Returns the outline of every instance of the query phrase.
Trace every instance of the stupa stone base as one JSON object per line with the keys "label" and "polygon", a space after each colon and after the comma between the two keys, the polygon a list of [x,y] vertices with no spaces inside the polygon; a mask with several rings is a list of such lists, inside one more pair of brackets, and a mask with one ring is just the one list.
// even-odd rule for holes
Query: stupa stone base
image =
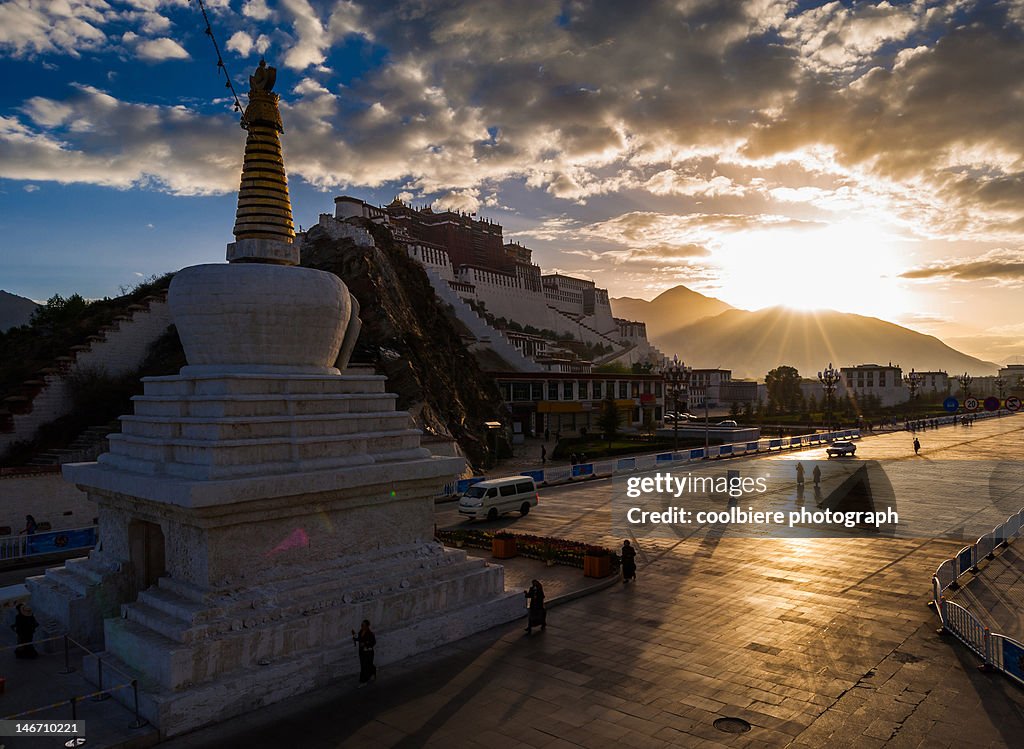
{"label": "stupa stone base", "polygon": [[524,612],[521,594],[505,593],[502,568],[445,548],[433,540],[434,497],[442,485],[463,470],[464,460],[433,456],[419,445],[420,435],[377,375],[186,373],[177,376],[144,379],[145,393],[135,398],[135,414],[122,417],[122,434],[110,436],[110,450],[95,463],[65,465],[64,474],[99,505],[100,544],[87,560],[77,560],[29,581],[38,615],[60,621],[72,636],[93,642],[102,631],[105,662],[139,678],[144,713],[167,737],[317,687],[357,667],[350,631],[369,618],[378,635],[380,662],[384,664],[517,618]]}

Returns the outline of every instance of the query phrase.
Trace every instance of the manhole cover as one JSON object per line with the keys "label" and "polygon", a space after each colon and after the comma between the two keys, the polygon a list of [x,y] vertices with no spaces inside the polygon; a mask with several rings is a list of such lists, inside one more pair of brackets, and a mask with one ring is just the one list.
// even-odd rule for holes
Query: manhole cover
{"label": "manhole cover", "polygon": [[713,724],[715,728],[723,732],[737,734],[745,733],[751,730],[751,725],[745,720],[733,717],[725,717],[714,720]]}

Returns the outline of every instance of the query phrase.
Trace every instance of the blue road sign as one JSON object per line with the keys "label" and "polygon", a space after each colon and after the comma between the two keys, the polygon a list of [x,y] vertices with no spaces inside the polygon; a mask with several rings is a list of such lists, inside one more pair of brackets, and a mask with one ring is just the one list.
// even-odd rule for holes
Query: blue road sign
{"label": "blue road sign", "polygon": [[957,398],[951,396],[947,398],[943,401],[943,407],[947,412],[954,413],[958,411],[960,403]]}

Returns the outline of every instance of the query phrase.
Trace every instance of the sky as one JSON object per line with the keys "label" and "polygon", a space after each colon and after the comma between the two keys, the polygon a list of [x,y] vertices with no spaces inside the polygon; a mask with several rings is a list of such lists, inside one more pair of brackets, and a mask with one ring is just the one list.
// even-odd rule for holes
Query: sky
{"label": "sky", "polygon": [[[837,309],[878,317],[938,336],[961,351],[1000,363],[1024,360],[1024,0],[869,2],[641,0],[487,2],[474,0],[208,0],[209,21],[243,105],[250,75],[262,55],[276,69],[285,129],[283,142],[296,223],[308,227],[343,193],[384,204],[397,195],[413,203],[475,212],[504,225],[505,236],[531,248],[541,268],[589,277],[615,295],[650,298],[679,283],[747,310],[776,305]],[[198,263],[221,262],[231,237],[244,137],[197,5],[183,0],[2,0],[0,15],[0,288],[41,301],[55,293],[112,296],[150,276]]]}

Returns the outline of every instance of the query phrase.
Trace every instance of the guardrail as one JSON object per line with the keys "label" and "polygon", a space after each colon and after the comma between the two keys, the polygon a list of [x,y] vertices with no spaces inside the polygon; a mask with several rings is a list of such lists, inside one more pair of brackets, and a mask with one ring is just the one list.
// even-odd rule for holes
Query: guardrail
{"label": "guardrail", "polygon": [[[768,438],[708,447],[707,456],[704,448],[694,448],[655,454],[648,454],[614,458],[582,464],[527,470],[515,474],[533,477],[538,486],[553,486],[577,481],[628,473],[639,472],[709,459],[728,458],[775,450],[781,451],[829,443],[841,439],[856,439],[861,437],[861,429],[849,429],[832,432],[776,438]],[[474,484],[492,477],[476,477],[447,483],[438,496],[443,497],[459,496]]]}
{"label": "guardrail", "polygon": [[98,525],[84,527],[49,531],[32,534],[11,535],[0,537],[0,560],[8,560],[89,548],[96,545],[98,538]]}
{"label": "guardrail", "polygon": [[133,677],[108,663],[106,667],[123,677],[127,680],[104,688],[102,655],[95,653],[66,634],[63,634],[13,646],[0,647],[2,652],[59,640],[63,640],[64,667],[58,674],[67,675],[75,671],[70,662],[70,650],[72,645],[97,659],[97,684],[99,689],[89,692],[75,695],[56,702],[43,705],[3,717],[4,720],[13,720],[66,707],[70,710],[71,720],[78,720],[78,705],[88,699],[97,702],[107,699],[119,690],[131,688],[133,693],[132,698],[132,707],[128,708],[133,714],[134,720],[128,726],[133,729],[145,727],[149,722],[140,716],[138,693],[138,681]]}
{"label": "guardrail", "polygon": [[979,537],[976,542],[960,549],[955,556],[942,562],[932,577],[932,603],[940,619],[943,631],[952,634],[983,660],[982,669],[999,670],[1024,686],[1024,644],[1006,635],[995,634],[964,606],[946,598],[946,591],[957,589],[964,575],[978,572],[978,565],[982,560],[994,558],[996,552],[1020,536],[1024,520],[1024,507],[990,532]]}

